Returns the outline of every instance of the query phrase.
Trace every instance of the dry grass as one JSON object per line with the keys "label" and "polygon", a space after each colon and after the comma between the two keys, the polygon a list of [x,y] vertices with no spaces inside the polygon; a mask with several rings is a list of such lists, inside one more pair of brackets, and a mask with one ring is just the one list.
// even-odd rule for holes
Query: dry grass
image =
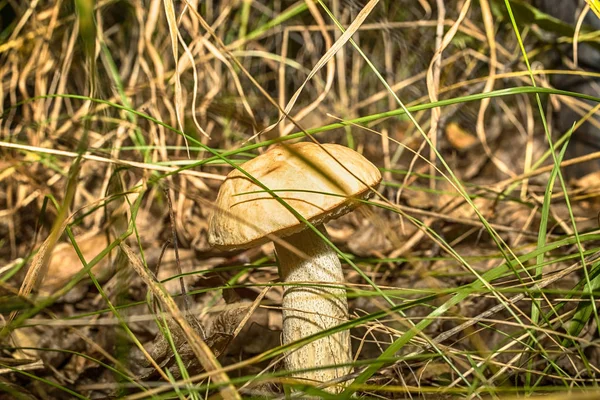
{"label": "dry grass", "polygon": [[[3,320],[0,343],[0,389],[9,398],[201,398],[282,397],[297,384],[281,366],[281,290],[272,245],[231,253],[218,252],[207,245],[207,222],[218,188],[228,171],[278,142],[301,139],[340,143],[355,148],[381,168],[384,178],[378,197],[359,211],[328,224],[331,241],[342,251],[352,318],[343,328],[351,330],[356,365],[345,395],[380,398],[498,397],[566,392],[575,397],[594,396],[600,371],[599,320],[597,309],[600,233],[598,223],[600,151],[560,155],[569,135],[554,128],[553,111],[568,108],[580,116],[573,129],[599,128],[597,95],[557,92],[550,83],[555,76],[600,77],[577,64],[566,70],[552,65],[552,34],[560,44],[579,37],[599,46],[598,38],[581,24],[565,34],[565,27],[541,14],[529,20],[522,2],[512,1],[527,59],[523,54],[504,1],[379,1],[375,0],[287,1],[60,1],[0,1],[0,310]],[[540,93],[548,126],[543,123],[534,93]],[[310,394],[327,397],[319,388],[302,388]]]}

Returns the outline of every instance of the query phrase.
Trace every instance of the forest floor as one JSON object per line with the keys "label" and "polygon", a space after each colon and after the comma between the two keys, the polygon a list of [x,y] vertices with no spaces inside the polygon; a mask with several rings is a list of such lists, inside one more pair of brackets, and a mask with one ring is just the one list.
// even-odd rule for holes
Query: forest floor
{"label": "forest floor", "polygon": [[[0,1],[0,398],[39,399],[86,398],[301,398],[307,393],[322,398],[502,398],[533,395],[554,398],[598,399],[597,381],[600,374],[600,231],[600,148],[589,135],[598,135],[599,75],[568,59],[579,36],[587,38],[578,52],[597,50],[600,41],[586,25],[564,23],[521,1],[326,1],[188,1],[55,0],[32,2]],[[284,367],[281,339],[283,289],[272,242],[244,250],[219,251],[208,244],[208,226],[219,188],[229,171],[277,144],[303,141],[345,144],[378,166],[383,178],[377,194],[355,211],[325,225],[342,262],[349,304],[353,370],[339,385],[342,395],[296,381]],[[580,86],[557,89],[556,79],[563,76],[596,79],[579,91]]]}

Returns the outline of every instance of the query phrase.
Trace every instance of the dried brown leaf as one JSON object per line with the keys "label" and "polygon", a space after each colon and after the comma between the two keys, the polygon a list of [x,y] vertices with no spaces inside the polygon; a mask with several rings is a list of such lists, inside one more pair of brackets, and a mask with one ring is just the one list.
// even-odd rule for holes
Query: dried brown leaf
{"label": "dried brown leaf", "polygon": [[473,135],[468,132],[455,123],[451,121],[446,127],[446,136],[451,145],[458,150],[465,150],[470,148],[478,143],[478,139]]}
{"label": "dried brown leaf", "polygon": [[[59,243],[55,248],[50,255],[49,259],[47,272],[44,277],[40,279],[38,290],[41,294],[49,295],[60,289],[75,275],[82,269],[83,265],[76,251],[71,243]],[[107,236],[103,234],[91,235],[77,242],[78,245],[86,262],[90,261],[109,245],[109,241]],[[93,274],[98,277],[107,276],[111,267],[110,256],[107,255],[104,259],[95,265],[92,269]]]}

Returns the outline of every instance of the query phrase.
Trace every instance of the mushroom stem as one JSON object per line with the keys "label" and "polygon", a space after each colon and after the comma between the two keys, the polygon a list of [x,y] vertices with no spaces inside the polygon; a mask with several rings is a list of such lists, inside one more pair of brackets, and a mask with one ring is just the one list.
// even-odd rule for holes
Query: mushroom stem
{"label": "mushroom stem", "polygon": [[[343,272],[337,254],[310,228],[283,239],[296,249],[305,254],[308,258],[302,257],[279,244],[275,243],[280,266],[280,275],[285,284],[283,299],[283,343],[287,344],[338,325],[348,320],[348,309],[345,288],[331,288],[332,284],[341,285],[344,281]],[[349,331],[345,330],[311,342],[286,354],[285,362],[288,370],[293,371],[300,369],[315,368],[350,363],[352,359],[351,353]],[[348,366],[335,367],[300,373],[293,373],[294,377],[319,382],[324,382],[347,375],[351,371]],[[330,287],[306,286],[307,282],[318,282]],[[316,226],[324,235],[328,235],[323,224]],[[305,283],[295,287],[294,283]]]}

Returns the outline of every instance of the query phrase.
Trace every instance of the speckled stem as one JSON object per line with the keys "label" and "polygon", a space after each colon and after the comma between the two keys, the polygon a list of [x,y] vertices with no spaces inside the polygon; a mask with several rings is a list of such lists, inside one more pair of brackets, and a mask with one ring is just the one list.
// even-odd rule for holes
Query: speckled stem
{"label": "speckled stem", "polygon": [[[348,320],[348,308],[345,288],[319,287],[321,283],[330,286],[334,284],[341,285],[344,281],[343,272],[337,254],[312,230],[308,229],[283,239],[309,258],[304,258],[277,243],[275,245],[279,260],[281,277],[285,284],[283,300],[283,342],[287,344],[338,325]],[[287,354],[285,360],[287,369],[291,371],[302,369],[348,363],[352,361],[349,332],[345,330],[307,344]],[[299,373],[292,373],[294,377],[310,380],[314,383],[324,382],[347,375],[351,370],[346,366]],[[299,283],[316,282],[315,286],[293,286],[295,282]],[[319,225],[319,230],[326,235],[325,226]]]}

